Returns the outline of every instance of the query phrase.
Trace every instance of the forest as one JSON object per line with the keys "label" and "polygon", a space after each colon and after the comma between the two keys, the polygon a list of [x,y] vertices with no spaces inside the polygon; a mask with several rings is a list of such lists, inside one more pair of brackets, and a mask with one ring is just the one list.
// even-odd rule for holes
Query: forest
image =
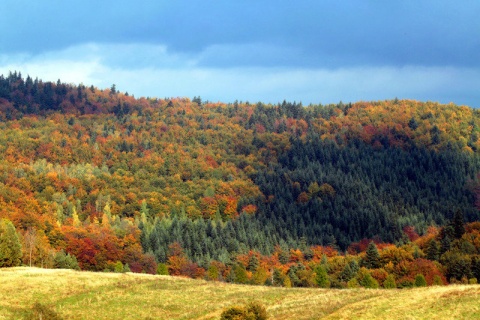
{"label": "forest", "polygon": [[200,98],[138,98],[117,90],[115,84],[107,89],[39,80],[14,72],[0,78],[0,266],[24,265],[115,272],[127,271],[179,275],[221,281],[289,286],[351,287],[360,286],[403,287],[457,282],[474,283],[480,276],[479,174],[480,170],[479,146],[480,112],[466,106],[409,100],[392,100],[305,106],[295,102],[272,104],[241,102],[225,103],[204,101]]}

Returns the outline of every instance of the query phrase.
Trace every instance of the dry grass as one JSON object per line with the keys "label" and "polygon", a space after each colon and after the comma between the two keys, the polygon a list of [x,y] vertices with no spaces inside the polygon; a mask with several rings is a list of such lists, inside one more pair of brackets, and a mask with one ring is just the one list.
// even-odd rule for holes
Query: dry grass
{"label": "dry grass", "polygon": [[238,305],[253,301],[257,301],[265,305],[271,319],[466,319],[480,318],[479,286],[458,286],[436,287],[402,290],[372,290],[360,289],[350,290],[292,289],[237,285],[163,276],[79,272],[68,270],[50,270],[31,268],[0,269],[0,319],[23,319],[31,314],[32,307],[38,302],[56,313],[64,319],[218,319],[223,309],[232,305]]}

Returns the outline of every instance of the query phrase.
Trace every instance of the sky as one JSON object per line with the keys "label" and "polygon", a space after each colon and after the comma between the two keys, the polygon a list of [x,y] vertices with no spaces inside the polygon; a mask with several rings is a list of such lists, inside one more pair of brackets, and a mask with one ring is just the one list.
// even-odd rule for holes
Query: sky
{"label": "sky", "polygon": [[114,83],[118,90],[140,97],[189,97],[200,96],[203,100],[228,102],[239,101],[277,103],[283,100],[301,102],[305,105],[392,99],[411,99],[480,107],[480,1],[410,0],[395,1],[367,0],[200,0],[135,0],[70,1],[66,0],[3,0],[0,26],[0,74],[16,71],[47,81],[56,81],[108,88]]}

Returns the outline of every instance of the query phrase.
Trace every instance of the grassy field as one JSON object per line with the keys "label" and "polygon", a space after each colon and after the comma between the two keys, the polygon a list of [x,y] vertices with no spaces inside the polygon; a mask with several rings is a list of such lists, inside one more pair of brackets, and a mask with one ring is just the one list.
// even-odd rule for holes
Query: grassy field
{"label": "grassy field", "polygon": [[255,300],[265,306],[271,319],[447,319],[480,319],[480,285],[434,287],[403,290],[378,290],[362,289],[340,290],[312,289],[293,289],[225,284],[165,276],[79,272],[68,270],[50,270],[31,268],[0,269],[0,319],[34,319],[35,304],[40,302],[43,308],[53,311],[63,319],[219,319],[222,309],[235,305],[242,305]]}

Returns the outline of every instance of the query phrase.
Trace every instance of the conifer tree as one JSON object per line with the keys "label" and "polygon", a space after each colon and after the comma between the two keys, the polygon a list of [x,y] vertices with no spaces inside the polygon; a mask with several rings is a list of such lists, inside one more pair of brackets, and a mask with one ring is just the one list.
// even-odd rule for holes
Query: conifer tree
{"label": "conifer tree", "polygon": [[432,239],[427,243],[426,254],[427,259],[434,261],[438,260],[439,257],[440,247],[438,243],[435,239]]}
{"label": "conifer tree", "polygon": [[378,281],[372,277],[369,273],[366,273],[360,281],[360,283],[363,287],[375,289],[379,287]]}
{"label": "conifer tree", "polygon": [[324,266],[320,265],[315,268],[315,272],[316,276],[315,277],[315,281],[318,286],[322,288],[326,288],[330,287],[330,281],[329,281],[327,272]]}
{"label": "conifer tree", "polygon": [[465,232],[464,221],[463,214],[461,210],[457,210],[454,215],[452,222],[452,224],[454,231],[454,235],[456,239],[460,239]]}
{"label": "conifer tree", "polygon": [[249,260],[248,267],[248,271],[255,272],[259,266],[259,261],[257,256],[253,254]]}
{"label": "conifer tree", "polygon": [[273,275],[272,284],[275,286],[282,286],[284,281],[285,276],[284,276],[278,268],[275,268],[273,271]]}
{"label": "conifer tree", "polygon": [[13,224],[10,220],[6,219],[2,219],[0,222],[0,267],[10,267],[17,266],[21,264],[21,260],[22,254],[21,245],[20,241]]}
{"label": "conifer tree", "polygon": [[207,272],[207,276],[209,280],[217,281],[215,280],[217,280],[219,276],[219,272],[218,267],[214,264],[210,264]]}
{"label": "conifer tree", "polygon": [[352,270],[351,269],[349,264],[346,264],[342,271],[340,275],[340,279],[345,282],[347,282],[354,277],[354,274]]}
{"label": "conifer tree", "polygon": [[396,286],[395,277],[391,274],[389,274],[386,278],[384,282],[383,283],[383,287],[386,289],[391,289],[396,288]]}
{"label": "conifer tree", "polygon": [[248,282],[248,278],[246,269],[245,268],[241,263],[237,263],[234,269],[235,273],[235,283],[245,284]]}
{"label": "conifer tree", "polygon": [[421,274],[417,274],[415,278],[415,282],[414,283],[415,287],[423,287],[427,286],[427,283],[425,277]]}
{"label": "conifer tree", "polygon": [[369,244],[366,251],[366,255],[363,261],[363,265],[367,268],[371,269],[378,268],[381,266],[380,260],[380,256],[377,248],[374,242],[373,241],[369,243]]}
{"label": "conifer tree", "polygon": [[168,272],[168,268],[166,264],[164,263],[158,263],[157,268],[157,274],[160,275],[166,275],[170,274]]}

